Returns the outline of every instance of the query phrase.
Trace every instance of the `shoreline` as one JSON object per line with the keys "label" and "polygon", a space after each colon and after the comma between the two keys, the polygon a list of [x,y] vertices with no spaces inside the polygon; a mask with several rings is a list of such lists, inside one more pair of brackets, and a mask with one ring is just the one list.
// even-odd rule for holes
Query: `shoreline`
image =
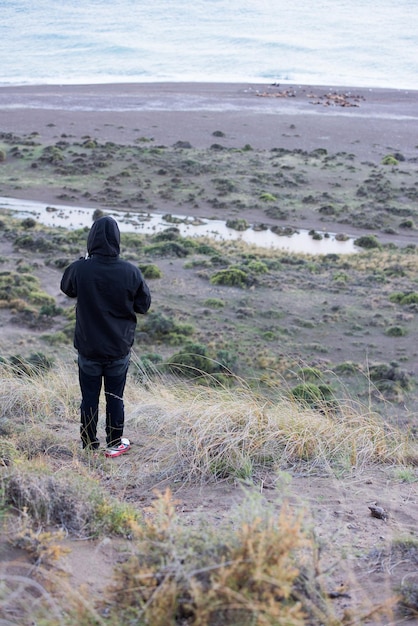
{"label": "shoreline", "polygon": [[[202,83],[116,83],[96,85],[68,85],[10,86],[0,87],[0,132],[17,134],[37,132],[43,140],[51,140],[65,133],[75,137],[96,136],[102,140],[128,144],[139,134],[161,144],[170,145],[178,141],[189,141],[195,148],[206,148],[214,143],[213,131],[220,130],[226,133],[222,143],[227,147],[241,147],[247,143],[258,149],[269,149],[279,146],[288,149],[312,150],[321,146],[334,152],[348,149],[365,158],[371,158],[374,151],[373,146],[383,144],[380,153],[391,149],[407,151],[409,157],[416,156],[416,137],[418,133],[418,91],[289,85]],[[326,97],[334,93],[334,99]]]}

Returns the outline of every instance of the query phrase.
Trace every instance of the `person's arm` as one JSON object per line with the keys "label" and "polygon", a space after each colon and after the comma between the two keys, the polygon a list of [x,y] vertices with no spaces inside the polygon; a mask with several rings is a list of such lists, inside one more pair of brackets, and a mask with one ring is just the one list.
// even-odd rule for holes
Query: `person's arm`
{"label": "person's arm", "polygon": [[66,269],[61,280],[60,288],[63,293],[72,298],[77,297],[77,288],[75,278],[75,274],[73,264],[66,268]]}
{"label": "person's arm", "polygon": [[139,286],[136,292],[134,300],[134,310],[136,313],[145,314],[149,310],[151,303],[151,295],[148,287],[141,274]]}

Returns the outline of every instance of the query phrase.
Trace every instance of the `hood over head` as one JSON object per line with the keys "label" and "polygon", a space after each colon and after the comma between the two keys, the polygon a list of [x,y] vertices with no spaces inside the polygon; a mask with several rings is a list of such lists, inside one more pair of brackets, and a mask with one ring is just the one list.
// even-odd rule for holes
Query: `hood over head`
{"label": "hood over head", "polygon": [[104,256],[117,257],[120,252],[120,231],[117,223],[111,216],[104,216],[93,223],[88,236],[87,245],[87,250],[89,255],[100,255]]}

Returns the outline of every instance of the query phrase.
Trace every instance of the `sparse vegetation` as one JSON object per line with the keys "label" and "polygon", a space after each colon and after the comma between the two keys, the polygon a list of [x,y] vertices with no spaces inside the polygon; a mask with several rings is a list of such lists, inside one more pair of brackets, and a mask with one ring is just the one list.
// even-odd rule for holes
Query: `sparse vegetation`
{"label": "sparse vegetation", "polygon": [[[0,314],[5,325],[5,348],[0,356],[0,522],[11,545],[27,554],[30,564],[27,582],[0,570],[0,621],[50,626],[119,624],[203,626],[273,624],[334,626],[341,623],[395,622],[394,612],[416,617],[416,551],[411,541],[392,541],[393,529],[407,528],[413,541],[409,518],[415,519],[416,504],[410,496],[418,478],[415,363],[418,251],[414,244],[399,249],[371,234],[356,239],[357,254],[314,256],[251,247],[241,242],[181,237],[179,212],[232,220],[235,227],[247,229],[251,221],[244,216],[260,212],[258,227],[287,237],[306,222],[313,238],[322,237],[317,220],[396,236],[412,241],[416,220],[415,161],[393,154],[402,167],[383,167],[381,163],[360,163],[355,155],[299,150],[213,147],[198,151],[186,140],[169,147],[153,145],[151,139],[139,137],[130,145],[120,145],[87,136],[44,145],[39,137],[0,137],[7,157],[1,165],[4,194],[39,186],[62,187],[61,200],[117,207],[123,220],[135,222],[138,212],[162,212],[169,227],[151,235],[122,233],[122,254],[141,268],[148,280],[156,279],[152,312],[139,320],[126,398],[126,431],[133,443],[130,453],[115,463],[79,449],[79,390],[71,343],[74,324],[74,304],[57,299],[57,286],[63,268],[85,251],[88,230],[46,229],[35,219],[16,220],[2,214],[0,234],[5,247],[0,276]],[[56,574],[66,549],[74,550],[83,538],[83,564],[114,544],[117,552],[110,586],[86,596]],[[379,577],[379,591],[364,606],[358,598],[367,571],[367,580]],[[390,509],[387,521],[371,517],[367,504],[376,501]]]}

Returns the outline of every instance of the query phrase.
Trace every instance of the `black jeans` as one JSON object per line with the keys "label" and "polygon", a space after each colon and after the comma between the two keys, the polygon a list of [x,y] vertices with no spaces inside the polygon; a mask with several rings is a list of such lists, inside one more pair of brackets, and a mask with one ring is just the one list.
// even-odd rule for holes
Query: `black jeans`
{"label": "black jeans", "polygon": [[129,364],[130,355],[116,360],[105,362],[100,362],[88,359],[79,354],[78,358],[79,374],[79,380],[82,397],[80,409],[81,417],[80,431],[83,448],[89,447],[95,449],[99,448],[99,441],[97,437],[97,428],[99,409],[99,399],[103,378],[106,403],[106,438],[107,446],[116,446],[120,444],[124,426],[124,409],[123,396]]}

